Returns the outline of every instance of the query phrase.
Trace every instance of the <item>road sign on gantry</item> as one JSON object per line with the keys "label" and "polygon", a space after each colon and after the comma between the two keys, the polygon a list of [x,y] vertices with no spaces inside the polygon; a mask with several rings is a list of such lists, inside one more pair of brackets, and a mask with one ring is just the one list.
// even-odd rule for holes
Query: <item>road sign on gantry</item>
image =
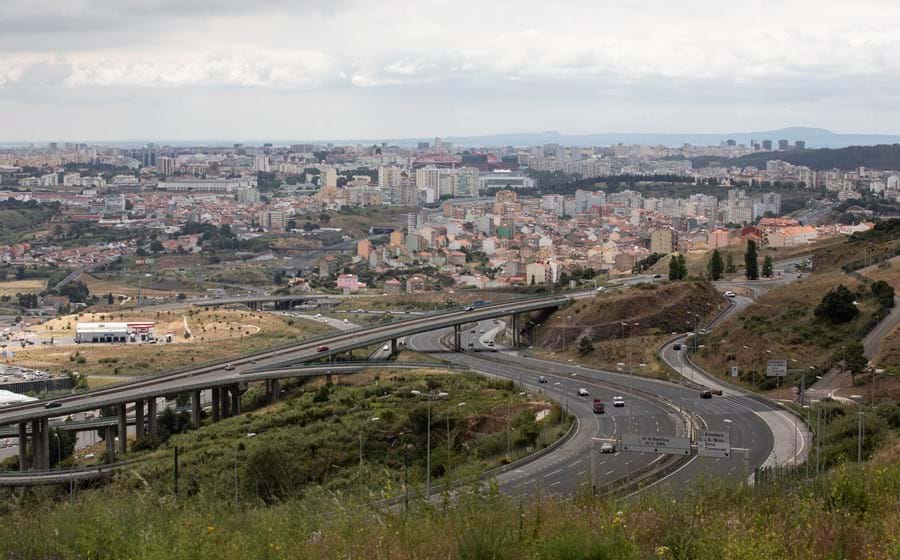
{"label": "road sign on gantry", "polygon": [[686,438],[668,436],[648,435],[625,435],[622,439],[622,450],[627,451],[682,455],[690,455],[690,440]]}
{"label": "road sign on gantry", "polygon": [[729,432],[725,432],[705,430],[700,430],[698,433],[697,443],[698,455],[702,456],[724,458],[730,457],[731,452]]}

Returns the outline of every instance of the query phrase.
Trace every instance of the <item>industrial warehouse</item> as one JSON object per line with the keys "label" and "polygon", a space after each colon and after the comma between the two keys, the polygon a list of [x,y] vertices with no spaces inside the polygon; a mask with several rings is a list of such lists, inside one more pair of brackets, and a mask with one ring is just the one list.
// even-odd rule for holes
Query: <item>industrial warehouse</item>
{"label": "industrial warehouse", "polygon": [[78,343],[116,343],[139,342],[148,342],[155,339],[152,331],[155,322],[107,322],[101,323],[85,322],[76,324],[76,333],[74,341]]}

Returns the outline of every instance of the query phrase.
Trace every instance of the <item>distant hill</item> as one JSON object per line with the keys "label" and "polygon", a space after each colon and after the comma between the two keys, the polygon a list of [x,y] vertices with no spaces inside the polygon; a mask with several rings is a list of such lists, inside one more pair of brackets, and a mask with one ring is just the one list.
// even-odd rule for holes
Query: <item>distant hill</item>
{"label": "distant hill", "polygon": [[787,140],[792,143],[798,140],[805,140],[807,148],[838,148],[850,146],[865,146],[900,143],[900,135],[866,134],[849,134],[835,133],[827,129],[804,127],[791,127],[774,130],[751,132],[719,133],[637,133],[615,132],[574,135],[566,135],[553,131],[537,133],[502,134],[485,136],[449,137],[445,139],[459,146],[509,145],[516,146],[530,146],[551,143],[580,146],[608,146],[620,143],[629,144],[662,145],[675,147],[686,143],[700,146],[717,145],[729,139],[735,140],[739,144],[749,145],[751,141],[774,140]]}
{"label": "distant hill", "polygon": [[691,159],[694,168],[701,168],[719,164],[739,167],[752,166],[763,170],[768,160],[781,160],[796,165],[803,165],[815,170],[841,169],[846,170],[856,169],[862,166],[873,169],[886,170],[900,169],[900,144],[896,143],[891,145],[857,146],[835,149],[800,150],[779,152],[760,152],[737,158],[703,157]]}
{"label": "distant hill", "polygon": [[[687,143],[700,146],[717,145],[729,139],[735,140],[739,144],[749,145],[751,141],[773,140],[805,141],[808,148],[840,148],[850,146],[868,146],[900,143],[900,134],[876,134],[836,133],[826,129],[807,127],[789,127],[781,129],[749,132],[715,133],[653,133],[613,132],[582,134],[563,134],[556,131],[507,133],[465,136],[442,136],[442,139],[460,147],[511,146],[519,147],[535,146],[547,143],[555,143],[566,146],[609,146],[621,143],[628,144],[661,145],[675,147]],[[259,146],[266,142],[272,142],[278,145],[330,142],[339,145],[351,144],[376,145],[384,142],[390,145],[413,146],[420,142],[432,142],[435,137],[408,137],[404,138],[370,137],[371,138],[317,139],[306,138],[256,139],[225,139],[217,141],[175,140],[160,138],[149,138],[129,143],[117,142],[97,144],[139,147],[150,141],[175,146],[212,146],[227,147],[238,141],[247,146]]]}

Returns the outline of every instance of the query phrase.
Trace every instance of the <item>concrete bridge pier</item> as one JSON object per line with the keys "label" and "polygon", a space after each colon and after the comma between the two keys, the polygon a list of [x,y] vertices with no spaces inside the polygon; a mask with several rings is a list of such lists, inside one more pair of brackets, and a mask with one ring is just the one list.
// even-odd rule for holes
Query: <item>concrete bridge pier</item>
{"label": "concrete bridge pier", "polygon": [[240,399],[241,395],[240,390],[238,385],[233,385],[230,390],[231,396],[231,411],[234,416],[240,414]]}
{"label": "concrete bridge pier", "polygon": [[144,400],[135,400],[135,429],[136,441],[139,442],[143,440],[145,431]]}
{"label": "concrete bridge pier", "polygon": [[49,451],[50,447],[50,433],[49,418],[43,418],[41,421],[41,447],[42,467],[45,471],[49,469],[50,459]]}
{"label": "concrete bridge pier", "polygon": [[398,344],[398,340],[395,338],[391,340],[391,356],[395,356],[397,355],[399,351]]}
{"label": "concrete bridge pier", "polygon": [[28,468],[27,453],[28,442],[27,427],[27,422],[21,422],[18,424],[19,442],[19,471],[24,471]]}
{"label": "concrete bridge pier", "polygon": [[219,389],[215,387],[211,389],[212,404],[212,418],[213,422],[217,422],[221,419],[220,394]]}
{"label": "concrete bridge pier", "polygon": [[31,448],[32,453],[31,462],[31,468],[35,470],[41,470],[43,462],[41,456],[41,452],[43,447],[41,441],[41,421],[37,419],[31,421],[31,433],[32,431],[31,440],[32,443]]}
{"label": "concrete bridge pier", "polygon": [[147,401],[148,409],[147,413],[148,415],[148,431],[149,435],[156,436],[157,434],[157,398],[153,397]]}
{"label": "concrete bridge pier", "polygon": [[32,468],[35,470],[49,470],[49,418],[32,420]]}
{"label": "concrete bridge pier", "polygon": [[191,394],[191,417],[193,428],[199,428],[201,419],[201,390],[194,390]]}
{"label": "concrete bridge pier", "polygon": [[113,462],[115,459],[116,450],[115,439],[115,434],[113,426],[106,426],[104,431],[106,447],[106,456],[107,462]]}
{"label": "concrete bridge pier", "polygon": [[280,392],[280,379],[272,379],[270,382],[270,390],[269,397],[270,403],[274,403],[278,401],[279,396]]}
{"label": "concrete bridge pier", "polygon": [[461,339],[461,325],[454,325],[454,350],[457,352],[461,351],[462,342]]}
{"label": "concrete bridge pier", "polygon": [[118,450],[120,454],[125,454],[127,451],[127,422],[126,403],[121,403],[118,408],[118,436],[119,440],[118,445]]}
{"label": "concrete bridge pier", "polygon": [[520,343],[520,336],[519,317],[516,313],[511,316],[512,341],[512,345],[514,348],[518,348]]}
{"label": "concrete bridge pier", "polygon": [[228,387],[222,387],[218,388],[220,395],[219,400],[221,409],[220,414],[220,418],[228,418],[231,414],[230,406],[229,391]]}

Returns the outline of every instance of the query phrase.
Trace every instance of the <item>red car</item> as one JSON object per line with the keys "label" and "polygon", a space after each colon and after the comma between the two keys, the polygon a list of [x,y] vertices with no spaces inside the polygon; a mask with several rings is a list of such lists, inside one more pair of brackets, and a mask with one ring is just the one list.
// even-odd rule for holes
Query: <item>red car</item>
{"label": "red car", "polygon": [[325,352],[329,350],[330,349],[328,346],[322,345],[317,348],[317,352]]}

